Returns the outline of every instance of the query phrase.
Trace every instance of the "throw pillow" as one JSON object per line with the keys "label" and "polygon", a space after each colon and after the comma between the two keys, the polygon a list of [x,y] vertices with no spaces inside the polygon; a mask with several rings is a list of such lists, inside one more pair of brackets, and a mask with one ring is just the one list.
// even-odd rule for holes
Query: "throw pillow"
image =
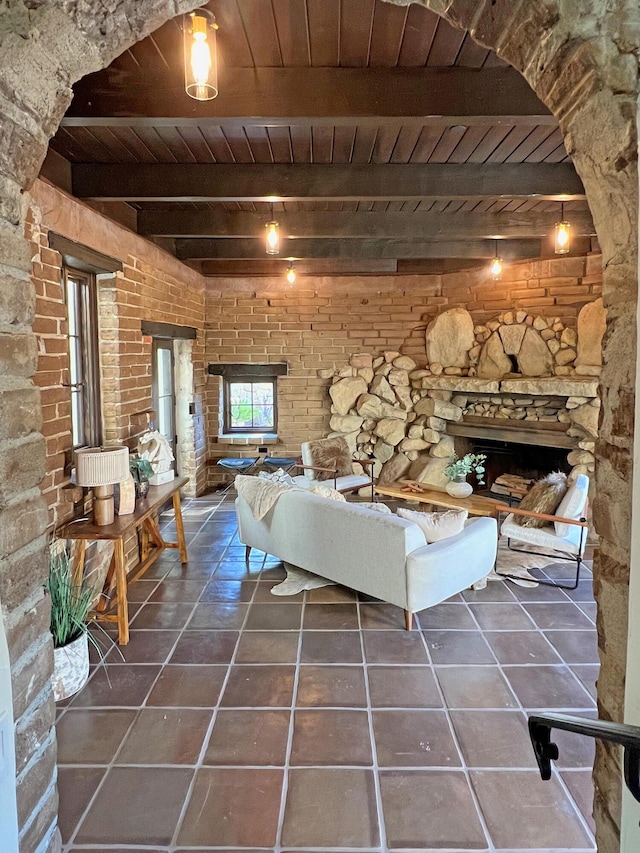
{"label": "throw pillow", "polygon": [[322,468],[332,469],[331,472],[316,471],[312,472],[314,479],[319,481],[330,480],[334,478],[333,469],[336,477],[345,476],[352,474],[352,460],[350,451],[346,441],[342,436],[330,438],[310,442],[310,449],[313,465]]}
{"label": "throw pillow", "polygon": [[384,514],[393,514],[389,506],[381,502],[358,502],[353,505],[356,505],[362,507]]}
{"label": "throw pillow", "polygon": [[417,524],[424,533],[426,541],[429,544],[454,536],[462,532],[468,516],[467,510],[448,510],[444,512],[425,512],[413,511],[400,508],[396,511],[398,516]]}
{"label": "throw pillow", "polygon": [[308,491],[321,497],[332,500],[346,502],[346,498],[342,493],[335,489],[334,489],[327,485],[317,485],[309,488]]}
{"label": "throw pillow", "polygon": [[[566,474],[559,472],[553,472],[534,484],[521,501],[519,508],[524,510],[551,515],[555,513],[566,492],[568,487]],[[542,528],[548,523],[544,520],[532,517],[514,515],[514,521],[521,526],[531,528]]]}
{"label": "throw pillow", "polygon": [[279,468],[273,472],[261,471],[258,475],[259,478],[272,482],[280,483],[286,485],[294,485],[294,480],[289,474],[285,472],[283,468]]}

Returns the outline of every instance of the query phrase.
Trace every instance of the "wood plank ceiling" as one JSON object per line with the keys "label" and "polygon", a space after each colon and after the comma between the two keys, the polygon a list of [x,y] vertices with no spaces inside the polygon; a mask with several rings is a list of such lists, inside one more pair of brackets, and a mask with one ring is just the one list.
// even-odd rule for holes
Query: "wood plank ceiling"
{"label": "wood plank ceiling", "polygon": [[[207,5],[218,19],[219,97],[202,105],[187,97],[183,89],[181,18],[170,22],[120,56],[106,70],[82,79],[74,88],[75,97],[51,146],[73,193],[117,215],[124,203],[138,229],[208,274],[226,274],[235,261],[244,270],[267,271],[287,257],[307,258],[306,269],[337,269],[432,269],[466,265],[493,254],[497,237],[504,257],[533,257],[550,252],[549,234],[560,213],[560,200],[574,225],[577,250],[588,248],[594,230],[582,188],[566,152],[558,125],[520,76],[495,56],[422,6],[395,6],[379,0],[212,0]],[[263,223],[273,213],[281,225],[284,246],[278,260],[265,261]],[[42,174],[53,177],[51,160]]]}

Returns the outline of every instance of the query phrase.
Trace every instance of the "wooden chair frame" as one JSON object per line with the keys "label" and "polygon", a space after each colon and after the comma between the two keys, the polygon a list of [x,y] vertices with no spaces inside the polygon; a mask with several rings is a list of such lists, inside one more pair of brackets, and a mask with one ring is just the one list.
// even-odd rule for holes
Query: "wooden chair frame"
{"label": "wooden chair frame", "polygon": [[[587,518],[572,519],[524,510],[504,504],[499,504],[497,508],[498,528],[498,535],[500,539],[501,519],[502,513],[538,518],[551,522],[559,522],[581,527],[580,538],[577,556],[558,550],[558,556],[560,560],[576,563],[576,572],[575,581],[571,584],[564,584],[544,579],[534,578],[540,584],[567,590],[574,590],[578,587],[581,567],[583,560],[582,556],[585,537],[588,533],[588,525]],[[511,537],[507,537],[507,547],[512,551],[536,556],[549,557],[547,553],[521,549],[511,545]],[[499,573],[501,577],[517,580],[516,576],[506,573]],[[585,506],[585,515],[588,510],[588,502]]]}

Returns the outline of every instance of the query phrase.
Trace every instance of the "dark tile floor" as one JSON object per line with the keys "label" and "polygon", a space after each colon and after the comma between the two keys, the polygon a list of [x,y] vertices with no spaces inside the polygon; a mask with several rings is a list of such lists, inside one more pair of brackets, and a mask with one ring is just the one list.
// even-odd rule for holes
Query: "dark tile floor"
{"label": "dark tile floor", "polygon": [[[566,733],[559,736],[560,758],[550,783],[540,781],[527,735],[526,713],[547,708],[595,715],[594,686],[598,667],[590,572],[576,594],[543,587],[527,590],[496,581],[478,593],[470,591],[420,614],[413,632],[404,632],[402,610],[330,586],[283,600],[269,593],[284,571],[276,559],[254,552],[247,570],[230,500],[215,496],[186,503],[184,514],[191,561],[184,571],[173,552],[131,589],[133,617],[130,645],[110,652],[108,672],[97,666],[84,690],[58,710],[60,818],[66,852],[177,853],[234,850],[392,850],[591,851],[592,742]],[[555,566],[548,574],[563,576],[566,571]],[[165,518],[165,531],[173,533],[171,517]]]}

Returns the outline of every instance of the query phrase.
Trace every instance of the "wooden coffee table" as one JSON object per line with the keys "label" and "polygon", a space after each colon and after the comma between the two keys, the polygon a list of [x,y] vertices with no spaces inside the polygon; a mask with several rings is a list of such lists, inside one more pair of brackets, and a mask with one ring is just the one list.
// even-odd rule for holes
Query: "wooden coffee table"
{"label": "wooden coffee table", "polygon": [[421,487],[421,492],[409,492],[401,490],[406,484],[402,482],[395,482],[387,484],[375,486],[375,493],[401,500],[414,501],[423,504],[450,509],[466,509],[471,516],[480,516],[497,518],[499,505],[505,506],[503,502],[482,496],[473,494],[466,498],[456,498],[449,495],[445,490],[432,486],[425,485]]}

